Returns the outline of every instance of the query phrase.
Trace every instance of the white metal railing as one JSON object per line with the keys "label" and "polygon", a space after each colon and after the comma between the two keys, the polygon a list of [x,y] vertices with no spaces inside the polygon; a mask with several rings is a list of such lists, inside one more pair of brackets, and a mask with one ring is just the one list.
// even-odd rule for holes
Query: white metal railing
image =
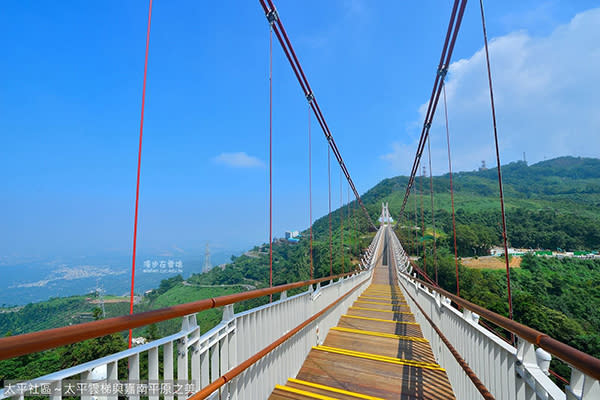
{"label": "white metal railing", "polygon": [[[237,399],[266,399],[275,385],[284,383],[288,378],[296,375],[312,346],[322,343],[329,330],[368,284],[372,273],[368,270],[340,279],[325,286],[310,286],[306,292],[287,298],[285,291],[279,301],[236,314],[233,314],[234,304],[225,307],[222,322],[201,336],[195,313],[184,317],[181,330],[177,333],[127,350],[25,382],[7,386],[0,393],[0,398],[12,397],[21,399],[26,395],[45,394],[56,400],[67,394],[73,381],[78,386],[71,389],[83,398],[106,397],[110,400],[117,400],[117,395],[126,395],[131,399],[136,400],[145,395],[151,400],[158,400],[160,394],[166,400],[183,399],[203,388],[289,331],[325,308],[357,285],[361,286],[344,299],[237,377],[209,398]],[[120,360],[128,360],[127,383],[119,383],[118,376]],[[143,356],[148,358],[148,376],[140,376],[140,362]],[[163,374],[159,377],[159,353],[162,353]],[[117,392],[114,385],[120,385]]]}
{"label": "white metal railing", "polygon": [[518,400],[525,399],[556,399],[583,400],[600,399],[600,384],[593,378],[572,367],[571,381],[565,394],[548,376],[548,369],[551,358],[551,354],[521,338],[517,339],[517,349],[480,325],[478,315],[466,309],[460,311],[451,305],[450,300],[418,282],[415,273],[411,277],[412,269],[408,258],[395,234],[390,230],[389,236],[396,261],[398,281],[410,296],[406,298],[410,305],[416,320],[421,326],[424,336],[430,341],[433,352],[439,364],[445,368],[457,398],[462,399],[480,399],[481,396],[468,377],[417,306],[416,302],[445,336],[496,399]]}
{"label": "white metal railing", "polygon": [[248,358],[332,303],[362,281],[361,287],[338,303],[319,318],[241,374],[230,383],[228,389],[232,399],[266,399],[276,384],[284,384],[288,378],[296,376],[312,346],[322,343],[331,327],[335,326],[340,317],[354,301],[368,284],[371,274],[370,270],[322,287],[317,286],[316,290],[311,290],[274,304],[261,307],[236,315],[237,333],[236,331],[238,363]]}
{"label": "white metal railing", "polygon": [[[61,400],[63,396],[70,395],[89,400],[101,397],[110,400],[117,400],[120,395],[136,400],[142,396],[154,400],[184,399],[205,387],[300,324],[327,307],[355,287],[359,287],[301,330],[210,396],[209,399],[247,399],[251,400],[267,398],[276,384],[283,384],[288,378],[296,375],[312,346],[322,343],[331,327],[336,325],[340,317],[368,285],[372,274],[372,261],[380,248],[381,228],[371,243],[363,258],[362,271],[323,286],[319,284],[309,286],[307,291],[288,298],[284,291],[279,301],[234,314],[234,304],[225,306],[221,323],[201,336],[195,313],[183,317],[181,330],[175,334],[114,354],[25,382],[5,385],[0,391],[0,398],[22,399],[30,395],[47,395],[53,400]],[[143,358],[147,358],[147,373],[141,376],[140,367]],[[120,360],[128,361],[124,371],[119,369]],[[119,373],[128,375],[124,383],[119,380]],[[70,385],[76,385],[69,393]]]}

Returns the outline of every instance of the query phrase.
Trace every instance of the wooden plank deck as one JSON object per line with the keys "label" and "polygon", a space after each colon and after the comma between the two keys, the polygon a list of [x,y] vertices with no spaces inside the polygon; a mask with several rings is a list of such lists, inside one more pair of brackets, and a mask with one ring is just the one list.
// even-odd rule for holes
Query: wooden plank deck
{"label": "wooden plank deck", "polygon": [[388,266],[379,264],[375,269],[372,283],[340,319],[337,326],[331,329],[322,345],[313,347],[296,377],[289,379],[285,385],[277,385],[269,398],[273,400],[306,399],[404,399],[456,399],[445,371],[437,364],[428,341],[424,339],[421,331],[404,299],[404,295],[394,282]]}

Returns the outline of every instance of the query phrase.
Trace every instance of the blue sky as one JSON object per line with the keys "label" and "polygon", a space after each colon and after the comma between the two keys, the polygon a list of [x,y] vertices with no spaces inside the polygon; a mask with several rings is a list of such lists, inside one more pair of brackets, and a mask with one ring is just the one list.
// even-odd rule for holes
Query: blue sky
{"label": "blue sky", "polygon": [[[131,246],[143,65],[148,3],[138,0],[123,2],[5,2],[0,17],[0,170],[1,261],[27,256],[74,255],[130,251]],[[268,232],[268,26],[257,1],[237,2],[157,1],[153,4],[141,181],[139,248],[149,254],[170,251],[185,253],[201,252],[207,239],[217,248],[238,249],[266,241]],[[291,39],[357,187],[362,193],[384,178],[410,171],[423,109],[430,92],[451,6],[451,1],[286,1],[276,3]],[[488,2],[486,11],[498,100],[499,124],[504,162],[519,159],[525,150],[531,162],[564,154],[598,156],[598,103],[585,83],[588,76],[595,80],[599,65],[600,17],[594,1],[535,1]],[[302,229],[308,225],[307,192],[307,104],[278,44],[274,42],[274,229],[278,237],[287,229]],[[482,41],[477,2],[469,3],[448,79],[450,117],[458,169],[475,169],[482,158],[492,165],[489,108],[485,104],[481,51]],[[326,143],[313,118],[313,170],[315,218],[327,212]],[[442,131],[437,120],[432,135],[435,173],[446,172]],[[339,170],[333,169],[334,205],[339,205]],[[582,132],[589,132],[578,140],[571,139]]]}

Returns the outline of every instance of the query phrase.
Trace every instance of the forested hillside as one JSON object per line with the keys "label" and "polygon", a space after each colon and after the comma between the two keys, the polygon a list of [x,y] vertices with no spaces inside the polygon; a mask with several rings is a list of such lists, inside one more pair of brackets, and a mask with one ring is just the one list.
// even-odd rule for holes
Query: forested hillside
{"label": "forested hillside", "polygon": [[[528,166],[521,161],[503,166],[509,242],[514,247],[574,250],[594,250],[600,248],[600,159],[564,157]],[[515,319],[595,356],[600,357],[600,261],[567,259],[561,260],[525,256],[519,269],[512,269]],[[269,285],[268,243],[257,246],[240,257],[232,257],[231,263],[204,274],[193,275],[185,282],[179,277],[166,280],[136,308],[136,312]],[[492,246],[501,244],[500,220],[496,170],[454,173],[455,200],[459,256],[483,255]],[[415,210],[423,201],[426,233],[425,245],[430,259],[433,235],[437,237],[439,278],[440,284],[448,290],[455,290],[449,175],[434,177],[436,231],[432,227],[429,192],[412,196],[396,231],[411,255],[421,256],[423,247],[420,209]],[[359,257],[374,235],[363,212],[353,203],[331,213],[333,262],[330,268],[329,215],[314,221],[314,277],[328,276],[331,267],[335,274],[353,269],[357,265]],[[92,312],[96,306],[88,304],[84,297],[73,297],[28,305],[20,311],[0,313],[0,331],[7,335],[82,322],[72,317],[82,312]],[[14,376],[11,371],[20,371],[24,377],[56,369],[77,359],[81,361],[112,352],[124,346],[123,336],[115,335],[108,339],[98,340],[0,363],[0,378]],[[460,265],[462,297],[507,316],[506,284],[504,271],[467,269]],[[274,242],[273,267],[275,285],[309,278],[309,242],[307,230],[298,244],[280,240]],[[381,202],[388,202],[393,217],[398,218],[408,179],[402,176],[383,180],[361,197],[372,219],[376,223],[381,210]],[[176,321],[136,330],[136,334],[151,338],[172,332],[178,328]],[[219,321],[221,310],[210,310],[199,314],[199,322],[204,331]],[[127,314],[127,304],[106,304],[108,316]],[[262,304],[268,299],[261,298],[238,305],[236,311]],[[202,285],[241,285],[236,287],[202,287]],[[422,187],[429,188],[428,178]],[[54,363],[57,359],[64,360],[60,365]]]}
{"label": "forested hillside", "polygon": [[[514,319],[600,359],[600,260],[586,260],[571,258],[540,257],[528,255],[523,257],[519,268],[511,268],[511,284]],[[508,317],[506,274],[505,270],[479,269],[472,269],[459,265],[460,283],[460,296],[470,301]],[[451,292],[456,293],[455,265],[453,257],[446,248],[441,248],[436,264],[438,269],[438,278],[440,286]],[[552,364],[552,369],[567,378],[570,373],[568,367],[555,359]],[[433,271],[433,263],[431,257],[428,262],[428,271]],[[418,263],[423,264],[421,258]]]}
{"label": "forested hillside", "polygon": [[[529,166],[523,162],[511,163],[502,167],[509,243],[512,247],[573,250],[595,250],[600,248],[600,159],[562,157]],[[476,254],[480,255],[492,246],[501,244],[501,224],[498,192],[497,173],[494,168],[483,171],[457,173],[453,175],[457,229],[461,241],[458,245],[460,254],[464,256]],[[436,227],[443,246],[452,230],[449,174],[433,179]],[[365,194],[364,199],[370,203],[388,201],[392,215],[398,215],[406,189],[407,177],[397,177],[383,181]],[[424,217],[427,227],[432,227],[429,186],[429,177],[422,182],[419,176],[416,181],[416,194],[411,195],[405,211],[405,217],[401,222],[403,226],[415,225],[415,201],[417,206],[417,225],[421,224],[421,200],[424,205]],[[408,229],[402,233],[408,240]],[[418,190],[424,187],[423,194]]]}
{"label": "forested hillside", "polygon": [[[126,332],[86,341],[55,349],[7,360],[0,361],[0,379],[27,379],[37,377],[58,370],[80,364],[127,348]],[[97,300],[95,293],[87,296],[76,296],[65,298],[57,298],[42,302],[30,304],[18,311],[0,313],[0,332],[5,336],[18,334],[80,323],[102,318],[102,313],[98,304],[89,301]],[[233,293],[244,290],[244,287],[197,287],[184,284],[181,275],[161,281],[161,286],[144,297],[140,304],[135,304],[135,311],[139,312]],[[177,332],[181,326],[181,318],[133,330],[134,336],[143,336],[149,339],[155,339]],[[202,333],[216,325],[221,319],[222,309],[211,309],[198,314],[198,322]],[[106,317],[110,317],[129,314],[129,302],[115,303],[105,303]]]}

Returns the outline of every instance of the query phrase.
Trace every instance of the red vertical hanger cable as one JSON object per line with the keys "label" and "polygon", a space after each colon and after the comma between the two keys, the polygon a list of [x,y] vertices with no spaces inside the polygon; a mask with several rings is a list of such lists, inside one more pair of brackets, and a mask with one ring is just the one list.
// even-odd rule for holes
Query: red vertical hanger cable
{"label": "red vertical hanger cable", "polygon": [[358,258],[360,255],[359,245],[358,230],[358,222],[357,217],[355,212],[356,206],[355,202],[354,204],[353,202],[352,209],[352,215],[354,223],[355,239],[355,254]]}
{"label": "red vertical hanger cable", "polygon": [[[272,224],[272,160],[272,102],[272,49],[272,39],[273,29],[271,23],[269,34],[269,286],[273,287],[273,274],[272,270],[273,262]],[[269,297],[272,302],[272,293]]]}
{"label": "red vertical hanger cable", "polygon": [[[509,259],[507,240],[507,235],[505,211],[503,191],[501,168],[499,152],[498,138],[496,118],[494,98],[489,55],[487,35],[483,4],[483,0],[480,0],[480,8],[483,33],[485,48],[487,72],[490,98],[492,114],[497,166],[497,170],[499,189],[499,193],[501,209],[503,242],[506,268],[507,290],[509,313],[509,318],[513,319],[510,272]],[[512,341],[514,344],[514,334],[511,334]]]}
{"label": "red vertical hanger cable", "polygon": [[415,233],[414,248],[414,252],[415,256],[418,256],[418,215],[417,198],[418,196],[416,186],[411,189],[413,190],[412,191],[414,196],[414,227]]}
{"label": "red vertical hanger cable", "polygon": [[[146,44],[144,68],[143,87],[141,109],[140,128],[138,152],[137,174],[136,183],[136,195],[134,217],[134,231],[133,238],[132,261],[131,292],[130,290],[130,315],[133,314],[135,278],[135,265],[136,259],[137,237],[138,216],[141,162],[144,115],[147,73],[149,45],[151,23],[152,7],[152,0],[149,0],[149,6]],[[132,329],[129,330],[128,345],[130,349],[132,345]]]}
{"label": "red vertical hanger cable", "polygon": [[434,192],[433,185],[432,166],[431,157],[430,138],[429,134],[427,139],[428,153],[429,174],[430,182],[430,189],[431,209],[431,213],[433,233],[433,260],[435,275],[435,281],[438,285],[438,274],[436,242],[437,241],[436,234],[435,216],[434,209]]}
{"label": "red vertical hanger cable", "polygon": [[427,274],[427,263],[426,252],[425,229],[424,215],[423,198],[423,181],[425,172],[424,169],[420,177],[420,198],[421,220],[421,234],[423,245],[423,269],[425,274]]}
{"label": "red vertical hanger cable", "polygon": [[451,157],[448,118],[447,103],[445,85],[443,82],[442,90],[443,88],[444,111],[446,131],[447,145],[448,154],[449,176],[450,187],[451,201],[452,223],[453,230],[454,248],[455,269],[456,283],[456,292],[457,296],[460,296],[459,269],[458,265],[457,246],[455,211],[454,201],[452,168]]}
{"label": "red vertical hanger cable", "polygon": [[343,224],[344,220],[343,197],[342,171],[340,168],[340,226],[341,238],[340,242],[341,258],[341,263],[342,273],[346,272],[345,271],[344,256],[344,249],[343,245],[344,239],[344,226]]}
{"label": "red vertical hanger cable", "polygon": [[347,199],[346,210],[348,221],[348,226],[349,230],[350,230],[348,239],[349,243],[349,260],[352,265],[352,254],[352,224],[351,226],[352,221],[350,215],[350,189],[348,185],[347,187]]}
{"label": "red vertical hanger cable", "polygon": [[327,147],[328,153],[328,159],[327,157],[328,165],[328,194],[329,216],[329,242],[330,264],[330,276],[333,276],[333,256],[332,233],[332,221],[331,208],[332,204],[331,191],[331,168],[330,155],[331,151],[329,146]]}
{"label": "red vertical hanger cable", "polygon": [[[410,228],[410,216],[406,215],[405,217],[407,226],[407,253],[410,253],[412,248],[412,232]],[[402,215],[399,216],[402,217]]]}
{"label": "red vertical hanger cable", "polygon": [[312,215],[312,165],[311,161],[312,155],[311,149],[312,145],[311,140],[311,110],[309,104],[308,113],[308,164],[309,186],[309,212],[310,240],[310,279],[312,280],[314,275],[313,256],[313,238]]}

